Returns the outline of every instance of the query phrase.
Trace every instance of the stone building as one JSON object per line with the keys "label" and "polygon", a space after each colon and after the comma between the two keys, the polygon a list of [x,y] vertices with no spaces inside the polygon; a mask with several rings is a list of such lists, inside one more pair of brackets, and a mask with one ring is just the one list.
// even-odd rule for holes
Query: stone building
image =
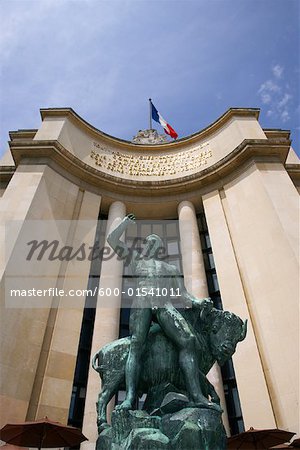
{"label": "stone building", "polygon": [[10,149],[1,161],[1,301],[2,305],[1,320],[1,426],[10,421],[33,420],[44,416],[81,427],[90,441],[82,445],[92,449],[97,436],[95,404],[100,387],[98,375],[89,367],[90,356],[105,344],[128,333],[128,307],[122,294],[132,281],[125,265],[114,256],[98,258],[88,257],[88,250],[96,243],[105,247],[105,234],[130,212],[137,217],[136,227],[124,237],[130,245],[136,235],[142,237],[155,231],[164,239],[170,259],[182,272],[187,289],[199,297],[211,296],[216,306],[233,312],[249,322],[247,339],[238,346],[232,361],[221,370],[214,366],[209,375],[221,397],[224,410],[224,423],[228,432],[236,433],[251,426],[258,428],[282,428],[299,433],[299,365],[298,214],[299,160],[290,145],[290,132],[278,129],[262,129],[258,121],[259,110],[232,108],[208,127],[187,137],[168,143],[154,130],[141,130],[131,142],[112,137],[94,128],[69,108],[41,109],[42,122],[39,130],[21,130],[10,132]]}

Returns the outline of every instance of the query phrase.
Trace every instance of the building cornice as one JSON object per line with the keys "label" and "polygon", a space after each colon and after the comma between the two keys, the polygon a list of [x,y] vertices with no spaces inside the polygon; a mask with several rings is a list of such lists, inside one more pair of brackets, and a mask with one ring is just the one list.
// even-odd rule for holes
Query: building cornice
{"label": "building cornice", "polygon": [[211,135],[220,129],[234,117],[253,117],[257,120],[259,116],[260,110],[256,108],[231,108],[229,109],[215,121],[203,129],[195,133],[171,142],[147,145],[143,144],[136,144],[126,140],[109,135],[98,129],[86,121],[71,108],[65,107],[67,108],[44,108],[40,109],[42,120],[53,117],[66,117],[72,121],[77,126],[84,131],[94,136],[95,139],[100,138],[109,144],[120,147],[124,147],[134,149],[141,147],[146,150],[158,150],[176,149],[199,140],[204,139]]}
{"label": "building cornice", "polygon": [[33,139],[36,134],[38,130],[36,129],[20,129],[16,131],[10,131],[9,134],[11,140],[20,139],[26,139],[30,140]]}
{"label": "building cornice", "polygon": [[285,167],[289,175],[293,181],[299,180],[300,182],[300,164],[286,164],[286,166]]}
{"label": "building cornice", "polygon": [[4,182],[8,183],[12,177],[15,172],[16,168],[15,166],[0,166],[1,182]]}
{"label": "building cornice", "polygon": [[288,154],[290,146],[290,140],[274,139],[270,140],[264,139],[246,139],[222,159],[213,165],[194,174],[174,179],[151,181],[143,181],[120,178],[101,171],[85,163],[65,149],[58,141],[16,140],[9,143],[14,160],[17,166],[21,163],[32,164],[46,164],[49,159],[54,161],[72,175],[78,179],[78,184],[82,182],[105,189],[106,191],[122,193],[135,197],[146,196],[152,196],[173,195],[177,193],[189,192],[216,182],[236,171],[248,160],[255,158],[280,161],[284,164]]}
{"label": "building cornice", "polygon": [[290,138],[290,130],[274,129],[266,129],[264,128],[263,130],[267,138],[273,140],[271,139],[276,139],[276,140],[280,139],[285,140],[289,140]]}

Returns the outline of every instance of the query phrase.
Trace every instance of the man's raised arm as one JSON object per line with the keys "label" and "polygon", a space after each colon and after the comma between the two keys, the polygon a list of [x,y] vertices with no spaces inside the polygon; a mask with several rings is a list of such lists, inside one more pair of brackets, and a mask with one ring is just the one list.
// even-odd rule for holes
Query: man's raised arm
{"label": "man's raised arm", "polygon": [[129,252],[129,250],[127,246],[124,242],[120,240],[121,235],[123,234],[126,229],[131,223],[135,223],[135,216],[132,214],[128,214],[122,221],[107,237],[107,241],[108,243],[116,253],[119,257],[124,258],[128,256]]}

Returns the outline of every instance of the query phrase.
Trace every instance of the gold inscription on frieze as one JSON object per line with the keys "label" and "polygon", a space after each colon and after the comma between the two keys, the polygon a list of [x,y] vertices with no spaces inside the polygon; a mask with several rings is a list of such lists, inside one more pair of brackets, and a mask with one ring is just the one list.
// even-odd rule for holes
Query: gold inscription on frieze
{"label": "gold inscription on frieze", "polygon": [[212,152],[210,149],[202,150],[208,143],[203,144],[193,149],[169,155],[132,155],[110,150],[94,141],[93,145],[97,150],[91,150],[90,157],[95,160],[95,164],[105,170],[122,174],[134,176],[160,176],[180,174],[198,169],[207,164],[207,160],[212,157]]}

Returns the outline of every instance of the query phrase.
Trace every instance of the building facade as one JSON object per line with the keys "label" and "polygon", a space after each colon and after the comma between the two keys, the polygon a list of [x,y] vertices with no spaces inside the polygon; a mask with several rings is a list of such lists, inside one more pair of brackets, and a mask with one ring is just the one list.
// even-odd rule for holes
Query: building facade
{"label": "building facade", "polygon": [[[140,131],[131,143],[109,136],[91,126],[69,108],[41,109],[42,122],[39,130],[18,130],[10,133],[10,151],[5,154],[0,167],[1,173],[1,322],[1,426],[10,421],[33,420],[44,416],[81,427],[90,441],[82,445],[92,449],[97,437],[95,404],[100,388],[99,375],[90,368],[90,356],[105,344],[127,334],[130,299],[121,292],[130,292],[131,276],[126,265],[105,247],[105,235],[129,213],[136,215],[137,223],[124,237],[130,246],[136,236],[142,238],[154,232],[163,238],[171,262],[181,271],[187,289],[198,297],[211,296],[216,306],[233,312],[249,322],[247,339],[239,344],[231,362],[221,370],[215,365],[209,375],[221,398],[227,432],[236,433],[245,428],[281,428],[299,433],[299,238],[298,234],[299,218],[298,194],[300,183],[299,160],[290,145],[289,131],[262,129],[258,121],[259,111],[255,109],[231,109],[204,130],[173,142],[166,142],[152,130]],[[96,248],[104,249],[99,257],[88,256],[88,249]]]}

